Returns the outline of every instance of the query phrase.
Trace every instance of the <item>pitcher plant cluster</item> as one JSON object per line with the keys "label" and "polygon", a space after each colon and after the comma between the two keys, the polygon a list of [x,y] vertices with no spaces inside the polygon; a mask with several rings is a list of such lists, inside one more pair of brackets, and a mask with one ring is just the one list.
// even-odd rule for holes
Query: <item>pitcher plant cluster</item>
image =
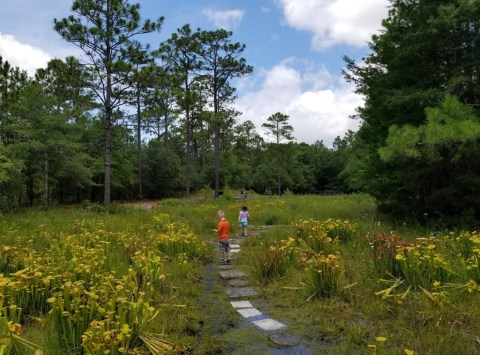
{"label": "pitcher plant cluster", "polygon": [[333,219],[328,219],[324,221],[319,221],[312,219],[295,221],[292,225],[294,234],[289,238],[269,246],[267,250],[256,263],[255,267],[258,273],[267,279],[276,276],[283,276],[290,267],[304,269],[304,276],[305,290],[309,298],[320,297],[329,297],[338,294],[340,281],[342,274],[342,259],[338,250],[339,245],[353,238],[357,229],[357,225],[348,221]]}
{"label": "pitcher plant cluster", "polygon": [[[21,337],[22,325],[27,324],[34,319],[52,322],[64,349],[73,354],[146,354],[150,348],[159,344],[172,347],[159,336],[148,334],[148,326],[162,310],[155,307],[156,294],[169,286],[169,278],[163,270],[166,263],[180,255],[183,261],[205,257],[207,247],[185,224],[170,221],[169,215],[154,215],[153,219],[142,235],[133,229],[121,232],[108,230],[102,222],[75,221],[72,234],[43,232],[41,236],[46,248],[35,248],[32,239],[27,246],[5,245],[0,249],[0,343],[1,354],[12,354],[14,342],[20,342],[42,354],[42,350]],[[112,267],[118,255],[127,262],[124,272],[115,271]]]}
{"label": "pitcher plant cluster", "polygon": [[476,231],[471,232],[463,230],[459,232],[451,232],[442,236],[433,236],[417,238],[413,241],[408,241],[393,233],[387,234],[378,234],[369,239],[375,268],[379,275],[386,277],[393,281],[392,285],[386,289],[376,294],[384,299],[390,298],[394,299],[399,303],[403,303],[409,290],[413,288],[422,292],[435,303],[442,304],[459,292],[466,292],[471,293],[479,291],[480,273],[479,274],[480,234]]}

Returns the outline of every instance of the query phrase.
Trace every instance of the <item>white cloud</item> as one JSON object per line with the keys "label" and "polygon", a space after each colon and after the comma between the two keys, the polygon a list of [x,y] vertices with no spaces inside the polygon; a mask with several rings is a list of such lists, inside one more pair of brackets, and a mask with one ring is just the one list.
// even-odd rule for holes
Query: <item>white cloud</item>
{"label": "white cloud", "polygon": [[282,9],[286,23],[290,26],[301,30],[305,30],[313,33],[312,43],[313,49],[322,50],[337,44],[341,43],[360,47],[365,45],[370,39],[372,34],[378,33],[381,28],[381,21],[387,16],[389,0],[277,0]]}
{"label": "white cloud", "polygon": [[[343,137],[348,130],[357,131],[360,122],[352,119],[349,116],[355,113],[355,109],[363,104],[362,97],[352,92],[352,88],[341,79],[332,77],[325,68],[318,68],[316,74],[312,71],[303,74],[289,66],[289,61],[285,61],[263,73],[263,84],[259,90],[246,92],[236,101],[235,108],[241,112],[240,121],[250,120],[254,123],[258,131],[262,132],[261,126],[269,116],[277,112],[289,115],[289,122],[294,129],[293,135],[298,142],[305,142],[311,144],[318,140],[322,140],[328,146],[332,146],[333,140],[338,136]],[[243,85],[244,90],[249,85]],[[305,85],[309,87],[302,90]]]}
{"label": "white cloud", "polygon": [[31,76],[35,73],[36,69],[45,67],[48,62],[52,59],[50,55],[42,50],[33,46],[19,42],[14,36],[0,33],[0,56],[14,67],[18,66],[18,67],[27,71]]}
{"label": "white cloud", "polygon": [[204,14],[210,22],[214,24],[216,27],[221,28],[228,30],[231,30],[238,26],[244,15],[243,11],[237,9],[233,10],[224,10],[226,11],[207,9],[202,11],[202,14]]}

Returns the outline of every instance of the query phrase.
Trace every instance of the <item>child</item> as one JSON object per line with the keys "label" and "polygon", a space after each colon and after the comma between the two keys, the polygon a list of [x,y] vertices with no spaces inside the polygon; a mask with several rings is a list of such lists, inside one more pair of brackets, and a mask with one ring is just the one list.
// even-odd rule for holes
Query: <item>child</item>
{"label": "child", "polygon": [[219,249],[222,254],[223,258],[220,263],[224,264],[225,263],[230,263],[229,243],[230,235],[230,226],[229,222],[225,218],[223,211],[217,211],[217,217],[219,221],[217,229],[213,229],[218,235]]}
{"label": "child", "polygon": [[247,228],[249,220],[253,220],[251,216],[249,214],[247,206],[243,206],[239,214],[238,221],[242,228],[242,237],[247,237]]}

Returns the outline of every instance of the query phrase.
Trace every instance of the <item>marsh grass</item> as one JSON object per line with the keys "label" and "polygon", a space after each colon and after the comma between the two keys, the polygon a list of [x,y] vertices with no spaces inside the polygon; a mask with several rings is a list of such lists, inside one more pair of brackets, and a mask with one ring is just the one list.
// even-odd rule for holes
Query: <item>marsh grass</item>
{"label": "marsh grass", "polygon": [[[278,219],[290,224],[289,228],[267,229],[259,237],[244,243],[245,247],[240,260],[247,269],[253,260],[263,260],[266,245],[279,245],[290,238],[305,240],[304,245],[324,257],[335,251],[341,260],[340,272],[327,287],[318,275],[329,276],[318,272],[318,266],[309,270],[300,265],[299,258],[286,269],[279,265],[280,272],[277,276],[271,269],[269,283],[263,283],[261,274],[252,270],[250,274],[258,285],[263,285],[263,293],[274,305],[269,311],[280,319],[292,319],[294,332],[312,340],[320,353],[367,353],[369,344],[376,344],[377,337],[386,337],[386,342],[382,346],[385,353],[403,354],[406,348],[421,354],[475,353],[480,317],[477,277],[478,257],[474,245],[478,245],[475,233],[458,232],[446,240],[444,231],[436,231],[435,240],[431,239],[432,231],[420,225],[408,225],[401,221],[391,221],[375,212],[373,200],[365,196],[330,196],[322,199],[310,196],[284,198],[283,211],[274,212]],[[347,221],[358,226],[345,237],[339,237],[336,243],[327,242],[323,239],[326,234],[314,234],[315,228],[304,230],[298,235],[291,226],[311,219],[320,225],[330,219]],[[398,254],[406,245],[415,245],[403,265]],[[270,212],[259,214],[267,216],[275,210],[268,199],[265,203]],[[386,242],[380,246],[371,242],[376,237]],[[266,207],[258,200],[254,205],[258,210]],[[317,254],[312,253],[308,259],[313,263]],[[316,291],[320,298],[310,297]]]}
{"label": "marsh grass", "polygon": [[[195,300],[199,291],[194,285],[200,283],[196,271],[209,258],[204,243],[185,226],[167,226],[160,234],[152,218],[152,214],[144,211],[116,206],[107,210],[96,206],[79,209],[61,209],[45,212],[32,210],[24,214],[11,214],[8,223],[0,223],[0,234],[4,243],[0,249],[2,255],[1,272],[24,278],[15,285],[7,277],[0,287],[2,293],[7,296],[5,303],[21,305],[22,312],[20,316],[26,336],[33,340],[42,339],[41,344],[50,353],[64,353],[66,348],[71,353],[95,353],[108,350],[112,354],[120,353],[126,348],[143,348],[139,336],[153,320],[170,326],[165,327],[164,338],[178,341],[180,347],[188,348],[188,341],[194,343],[195,331],[191,330],[192,317],[195,313]],[[34,276],[41,281],[51,270],[58,275],[48,280],[50,288],[32,288]],[[30,316],[41,317],[43,326],[28,320]],[[109,342],[103,344],[105,331],[110,333]],[[182,214],[178,212],[172,219],[176,224]],[[56,336],[42,336],[43,331],[49,331]],[[176,311],[176,322],[172,322],[172,309]],[[160,294],[151,291],[156,289],[163,290]],[[166,298],[161,294],[168,294],[172,298]],[[157,309],[149,304],[159,304]],[[58,351],[59,346],[64,350]]]}
{"label": "marsh grass", "polygon": [[[208,242],[215,241],[216,211],[224,209],[234,235],[241,231],[236,221],[242,205],[246,204],[253,218],[248,237],[242,241],[242,250],[234,262],[248,274],[250,283],[263,293],[262,311],[288,324],[289,332],[303,338],[316,353],[345,354],[367,354],[369,345],[377,345],[377,337],[386,337],[382,350],[387,354],[403,354],[406,348],[421,354],[474,354],[480,331],[479,285],[480,281],[478,246],[480,242],[476,233],[465,231],[439,231],[386,218],[375,211],[375,201],[367,195],[262,197],[253,195],[247,200],[238,201],[230,196],[214,200],[210,190],[190,199],[171,199],[160,201],[152,212],[116,206],[106,209],[99,206],[84,206],[80,208],[61,208],[49,211],[31,210],[3,216],[0,226],[0,271],[5,277],[30,267],[25,279],[30,280],[35,265],[51,277],[49,293],[60,292],[66,283],[84,280],[85,300],[101,288],[95,284],[109,275],[119,289],[111,290],[117,299],[130,298],[131,288],[144,293],[157,316],[142,326],[146,332],[158,334],[166,341],[175,344],[177,351],[187,353],[221,353],[235,350],[227,346],[227,335],[232,334],[238,317],[231,308],[220,317],[216,310],[230,306],[221,289],[208,294],[209,300],[202,299],[204,288],[203,271],[215,251]],[[50,354],[61,354],[62,335],[48,311],[39,307],[40,311],[22,313],[24,337],[42,346]],[[295,224],[310,220],[322,227],[322,233],[315,235],[313,228],[300,237],[295,230]],[[253,338],[249,332],[235,332],[234,347]],[[331,270],[321,268],[333,264],[323,263],[334,255],[339,266]],[[19,293],[15,297],[23,297],[29,309],[31,292]],[[138,335],[129,342],[145,350]],[[111,329],[117,336],[122,331],[121,323]],[[387,239],[393,234],[403,241],[398,243]],[[384,244],[372,244],[372,238],[378,237]],[[97,341],[97,333],[92,332],[92,344]],[[331,221],[343,221],[342,229]],[[60,269],[48,269],[55,261]],[[405,246],[416,246],[409,252]],[[37,301],[46,295],[38,293]],[[131,326],[135,333],[139,324]]]}

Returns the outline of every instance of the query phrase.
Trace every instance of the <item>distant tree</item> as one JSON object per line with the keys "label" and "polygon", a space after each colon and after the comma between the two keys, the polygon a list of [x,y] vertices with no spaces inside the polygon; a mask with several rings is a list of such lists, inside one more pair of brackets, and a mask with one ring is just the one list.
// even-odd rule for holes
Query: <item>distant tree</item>
{"label": "distant tree", "polygon": [[192,120],[192,111],[198,94],[192,89],[195,83],[198,79],[199,71],[201,67],[201,63],[197,54],[200,50],[200,45],[198,39],[198,32],[193,33],[189,25],[185,25],[175,33],[165,42],[161,44],[158,52],[166,64],[170,66],[174,74],[179,78],[174,80],[175,83],[182,83],[176,88],[175,92],[178,103],[184,114],[185,140],[185,197],[190,197],[191,190],[192,170],[192,148],[193,134],[192,129],[193,125]]}
{"label": "distant tree", "polygon": [[244,122],[239,124],[234,127],[234,136],[232,149],[238,160],[238,164],[243,167],[240,172],[240,179],[241,183],[238,187],[249,189],[252,187],[255,168],[260,164],[262,148],[264,142],[262,137],[256,132],[255,125],[249,120]]}
{"label": "distant tree", "polygon": [[29,83],[29,79],[26,71],[21,70],[17,67],[14,67],[0,56],[0,172],[0,210],[12,210],[22,203],[22,199],[24,187],[24,161],[12,153],[15,144],[23,138],[19,136],[19,131],[22,127],[23,123],[15,112],[17,104],[25,88]]}
{"label": "distant tree", "polygon": [[288,123],[289,116],[278,112],[267,118],[267,122],[261,125],[268,130],[267,133],[273,136],[275,140],[276,148],[276,158],[277,180],[277,191],[280,196],[281,192],[280,167],[280,143],[284,140],[290,141],[294,139],[292,135],[293,131],[293,127],[290,125]]}
{"label": "distant tree", "polygon": [[214,132],[214,189],[215,197],[219,197],[219,183],[221,140],[221,131],[231,125],[225,125],[221,118],[228,118],[228,115],[221,115],[221,111],[226,112],[226,104],[231,102],[234,98],[234,91],[229,85],[229,81],[236,77],[243,77],[249,74],[253,71],[253,67],[246,64],[246,60],[240,57],[243,53],[245,49],[245,44],[231,43],[232,32],[221,29],[214,31],[203,31],[199,33],[199,39],[201,46],[202,70],[206,72],[202,77],[205,86],[213,101],[213,108],[214,118],[213,122]]}
{"label": "distant tree", "polygon": [[148,98],[148,89],[154,85],[155,76],[154,75],[155,71],[154,58],[149,49],[149,45],[142,45],[139,41],[134,41],[124,56],[127,57],[132,64],[132,74],[129,79],[132,84],[131,96],[129,100],[131,105],[135,107],[136,111],[135,123],[137,154],[137,168],[138,188],[137,192],[139,200],[143,198],[143,177],[142,170],[143,166],[142,157],[142,132],[144,129],[144,120],[142,112],[146,105]]}
{"label": "distant tree", "polygon": [[175,105],[175,93],[177,89],[182,83],[177,82],[181,79],[173,73],[172,68],[165,66],[166,67],[155,66],[152,73],[153,79],[152,85],[148,90],[146,94],[146,108],[145,112],[146,130],[150,133],[155,134],[158,139],[163,135],[164,146],[167,154],[169,150],[169,142],[170,128],[176,119],[177,111]]}
{"label": "distant tree", "polygon": [[6,146],[16,141],[15,132],[17,123],[14,121],[12,113],[12,107],[18,100],[24,87],[28,84],[29,79],[26,71],[22,71],[17,67],[12,67],[8,61],[4,61],[0,55],[0,139]]}
{"label": "distant tree", "polygon": [[58,112],[60,117],[56,125],[65,125],[63,129],[70,142],[69,148],[63,147],[64,161],[51,167],[51,179],[56,183],[52,186],[58,191],[58,197],[61,203],[66,198],[75,199],[79,191],[89,188],[92,183],[91,178],[92,174],[89,165],[92,159],[87,153],[82,137],[89,122],[88,113],[94,110],[97,106],[90,91],[86,89],[83,83],[89,81],[89,73],[75,57],[68,57],[64,60],[54,59],[47,63],[46,68],[38,68],[35,74],[35,81],[41,85],[43,94],[48,96],[53,109],[51,113]]}
{"label": "distant tree", "polygon": [[91,69],[92,81],[86,84],[92,90],[103,106],[105,134],[104,143],[104,203],[109,205],[111,198],[111,165],[112,145],[111,138],[113,122],[113,111],[125,102],[124,92],[132,85],[128,78],[132,72],[132,65],[124,56],[134,44],[132,39],[138,35],[157,31],[161,28],[163,16],[154,22],[147,20],[142,24],[140,24],[139,4],[131,5],[125,0],[74,0],[72,10],[78,17],[72,15],[61,20],[54,19],[56,31],[66,40],[79,47],[85,54],[85,64]]}
{"label": "distant tree", "polygon": [[145,189],[151,198],[161,198],[178,196],[183,187],[182,170],[182,165],[178,157],[174,155],[172,151],[167,151],[162,141],[158,139],[153,139],[148,142],[145,152],[146,157],[145,164]]}
{"label": "distant tree", "polygon": [[88,187],[91,183],[91,175],[87,166],[88,158],[82,151],[81,146],[78,141],[80,136],[76,133],[75,128],[69,121],[70,117],[58,104],[57,98],[46,93],[43,88],[38,82],[34,82],[26,88],[24,93],[18,103],[17,114],[19,119],[23,122],[22,129],[17,132],[22,138],[15,146],[16,157],[21,157],[25,163],[27,182],[29,186],[29,198],[31,203],[33,199],[35,181],[42,181],[43,203],[44,208],[48,210],[51,200],[51,192],[60,179],[70,178],[71,183],[79,187]]}

